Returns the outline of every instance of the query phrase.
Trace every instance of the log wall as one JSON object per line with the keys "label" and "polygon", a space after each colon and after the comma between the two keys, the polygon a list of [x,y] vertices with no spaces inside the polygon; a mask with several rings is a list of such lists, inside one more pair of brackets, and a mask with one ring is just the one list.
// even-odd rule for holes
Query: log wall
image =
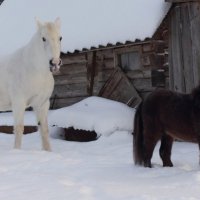
{"label": "log wall", "polygon": [[[164,69],[166,76],[166,81],[168,77],[167,71],[168,67],[165,62],[165,58],[167,54],[165,53],[166,45],[164,41],[158,41],[150,40],[150,41],[118,46],[106,47],[95,50],[90,50],[83,52],[63,54],[62,57],[63,62],[63,66],[61,67],[60,74],[54,76],[55,80],[55,87],[51,99],[51,108],[54,109],[63,107],[68,106],[77,102],[89,96],[93,95],[98,96],[101,89],[114,71],[116,67],[120,67],[118,62],[117,62],[119,54],[124,52],[125,53],[133,49],[138,49],[140,53],[141,64],[141,68],[138,70],[129,71],[124,73],[128,78],[132,84],[142,97],[146,96],[150,92],[154,90],[158,86],[152,86],[152,78],[151,71],[154,69]],[[168,87],[168,85],[164,83],[163,87]]]}

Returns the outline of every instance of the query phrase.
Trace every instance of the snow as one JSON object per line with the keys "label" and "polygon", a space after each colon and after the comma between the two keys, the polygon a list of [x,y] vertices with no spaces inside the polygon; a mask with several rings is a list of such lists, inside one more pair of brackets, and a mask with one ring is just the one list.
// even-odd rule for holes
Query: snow
{"label": "snow", "polygon": [[[13,118],[13,113],[11,112],[7,112],[5,113],[1,113],[0,118],[0,125],[7,126],[12,126],[14,124],[13,121],[14,123]],[[33,125],[37,125],[37,121],[35,116],[33,112],[30,112],[26,111],[25,114],[24,121],[24,125],[28,125],[26,126]]]}
{"label": "snow", "polygon": [[108,137],[100,137],[97,141],[86,143],[69,142],[51,138],[53,149],[52,153],[40,151],[39,133],[36,133],[24,136],[23,141],[23,150],[12,150],[13,140],[13,135],[0,134],[0,198],[6,200],[36,200],[34,199],[42,200],[46,199],[51,200],[67,200],[65,199],[76,200],[82,199],[89,200],[189,200],[198,200],[200,193],[199,189],[200,185],[200,174],[198,162],[198,150],[197,145],[186,143],[175,143],[173,151],[174,168],[163,168],[158,157],[158,148],[156,149],[153,160],[154,168],[150,169],[139,167],[134,167],[132,159],[132,136],[124,132],[118,132]]}
{"label": "snow", "polygon": [[29,41],[36,29],[34,18],[37,17],[43,21],[53,21],[58,15],[61,19],[62,23],[62,37],[63,35],[62,48],[62,52],[73,51],[76,49],[89,48],[92,46],[105,45],[108,43],[124,42],[127,40],[144,39],[147,37],[151,37],[159,25],[169,9],[170,5],[163,0],[112,0],[72,0],[28,0],[5,0],[0,7],[0,22],[1,32],[0,43],[2,48],[0,48],[0,55],[9,54]]}
{"label": "snow", "polygon": [[[45,200],[64,200],[68,199],[73,200],[161,200],[198,200],[200,195],[200,175],[197,144],[181,142],[175,142],[172,153],[172,159],[175,167],[170,168],[163,168],[162,163],[159,157],[159,143],[156,147],[152,161],[153,165],[151,169],[133,165],[132,152],[132,136],[129,131],[121,131],[117,130],[112,134],[107,134],[107,137],[100,137],[97,141],[83,143],[64,141],[59,136],[59,128],[50,126],[50,140],[53,151],[49,152],[41,151],[40,137],[38,132],[23,136],[23,145],[21,150],[16,150],[12,148],[14,141],[14,135],[0,133],[0,199],[7,200]],[[119,103],[99,98],[89,98],[68,108],[49,112],[49,120],[53,122],[56,116],[60,118],[55,121],[61,124],[67,122],[63,118],[63,113],[66,112],[66,116],[73,117],[72,112],[77,112],[77,117],[81,112],[85,112],[85,118],[90,120],[83,122],[91,129],[90,118],[89,113],[94,113],[94,117],[93,124],[99,124],[94,120],[99,120],[98,115],[102,115],[101,109],[115,109],[123,113],[119,116],[115,116],[115,118],[122,118],[123,122],[129,121],[131,128],[133,119],[123,119],[124,113],[128,112],[128,107]],[[11,123],[8,114],[1,113],[0,118]],[[28,122],[33,121],[32,111],[25,114]],[[106,118],[114,127],[116,121],[111,118]],[[75,115],[72,121],[80,121],[79,116],[76,120]],[[102,128],[106,129],[107,124],[102,124]],[[114,115],[120,115],[116,111]],[[134,113],[130,107],[129,111]],[[95,103],[101,107],[95,106]]]}
{"label": "snow", "polygon": [[133,128],[133,119],[135,110],[122,103],[106,99],[99,97],[90,97],[85,99],[80,102],[68,107],[59,109],[51,113],[50,117],[50,121],[49,121],[52,126],[54,125],[65,128],[72,127],[76,129],[81,129],[91,131],[95,131],[99,135],[108,135],[118,130],[123,131],[132,132]]}

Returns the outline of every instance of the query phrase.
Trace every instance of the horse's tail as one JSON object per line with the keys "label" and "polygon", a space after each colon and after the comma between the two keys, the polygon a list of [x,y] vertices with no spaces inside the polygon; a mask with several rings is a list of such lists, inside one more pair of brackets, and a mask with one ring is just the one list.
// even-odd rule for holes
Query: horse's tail
{"label": "horse's tail", "polygon": [[133,143],[133,150],[134,160],[136,165],[143,165],[144,163],[144,153],[143,136],[143,128],[142,111],[142,107],[143,103],[141,103],[138,107],[135,114],[134,123]]}

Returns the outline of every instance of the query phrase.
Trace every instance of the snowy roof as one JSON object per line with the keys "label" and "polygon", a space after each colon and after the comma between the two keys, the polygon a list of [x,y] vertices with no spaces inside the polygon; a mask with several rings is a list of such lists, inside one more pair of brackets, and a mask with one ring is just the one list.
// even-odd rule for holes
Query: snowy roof
{"label": "snowy roof", "polygon": [[156,29],[159,25],[169,9],[170,5],[163,0],[108,0],[60,0],[5,0],[0,7],[0,24],[1,28],[0,41],[1,46],[0,51],[0,55],[10,53],[28,42],[35,31],[36,27],[34,19],[36,16],[43,21],[51,21],[60,16],[62,23],[62,33],[63,39],[62,48],[62,52],[73,51],[76,49],[89,48],[92,46],[105,45],[109,43],[124,42],[128,40],[135,41],[136,38],[142,40],[153,35]]}

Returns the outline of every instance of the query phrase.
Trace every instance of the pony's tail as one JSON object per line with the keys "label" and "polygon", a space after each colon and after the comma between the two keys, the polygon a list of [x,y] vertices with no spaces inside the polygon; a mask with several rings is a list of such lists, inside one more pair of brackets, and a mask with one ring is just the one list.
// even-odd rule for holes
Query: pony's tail
{"label": "pony's tail", "polygon": [[133,152],[135,165],[143,165],[144,163],[144,155],[143,134],[143,128],[142,111],[142,107],[143,103],[141,103],[138,107],[135,114],[134,123],[133,143]]}

